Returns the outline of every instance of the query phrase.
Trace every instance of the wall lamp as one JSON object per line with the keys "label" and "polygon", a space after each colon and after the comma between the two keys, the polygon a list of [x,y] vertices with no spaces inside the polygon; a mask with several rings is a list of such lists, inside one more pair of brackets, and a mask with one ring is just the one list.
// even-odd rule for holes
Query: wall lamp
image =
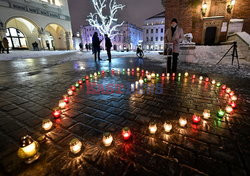
{"label": "wall lamp", "polygon": [[203,17],[204,16],[206,15],[207,7],[208,6],[206,2],[205,1],[202,5],[201,12]]}

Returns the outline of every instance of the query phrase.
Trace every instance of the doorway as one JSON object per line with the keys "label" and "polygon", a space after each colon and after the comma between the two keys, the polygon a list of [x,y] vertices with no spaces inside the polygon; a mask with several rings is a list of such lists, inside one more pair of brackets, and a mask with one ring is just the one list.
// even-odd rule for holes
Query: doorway
{"label": "doorway", "polygon": [[206,28],[205,37],[205,43],[203,44],[207,45],[211,45],[215,44],[216,33],[217,27],[208,27]]}

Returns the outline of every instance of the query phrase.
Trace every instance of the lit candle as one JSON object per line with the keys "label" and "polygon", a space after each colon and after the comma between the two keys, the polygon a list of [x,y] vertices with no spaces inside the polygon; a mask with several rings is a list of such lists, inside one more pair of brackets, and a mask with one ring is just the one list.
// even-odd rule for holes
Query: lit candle
{"label": "lit candle", "polygon": [[133,93],[135,88],[133,82],[131,85],[131,90]]}
{"label": "lit candle", "polygon": [[207,82],[209,82],[209,78],[208,77],[204,80]]}
{"label": "lit candle", "polygon": [[179,120],[179,123],[181,127],[185,127],[187,123],[187,120],[186,119],[181,117]]}
{"label": "lit candle", "polygon": [[162,73],[162,77],[165,77],[165,73]]}
{"label": "lit candle", "polygon": [[102,72],[98,71],[98,75],[101,75],[101,73]]}
{"label": "lit candle", "polygon": [[188,72],[185,72],[184,76],[187,77],[189,76]]}
{"label": "lit candle", "polygon": [[139,84],[142,86],[144,82],[142,78],[139,80]]}
{"label": "lit candle", "polygon": [[226,106],[226,108],[225,109],[228,114],[230,114],[233,110],[232,106],[228,106],[230,105]]}
{"label": "lit candle", "polygon": [[129,140],[131,136],[131,132],[129,128],[128,127],[124,127],[122,130],[122,135],[124,140]]}
{"label": "lit candle", "polygon": [[172,129],[172,124],[168,123],[165,122],[164,124],[164,128],[165,132],[169,133]]}
{"label": "lit candle", "polygon": [[150,134],[155,134],[157,130],[157,126],[156,123],[152,122],[149,124],[149,130]]}
{"label": "lit candle", "polygon": [[174,73],[172,73],[172,77],[175,77],[177,75]]}
{"label": "lit candle", "polygon": [[129,69],[128,67],[127,72],[130,72],[130,68]]}
{"label": "lit candle", "polygon": [[139,66],[138,68],[137,66],[136,71],[139,72],[140,70]]}
{"label": "lit candle", "polygon": [[167,73],[167,77],[170,77],[170,73]]}
{"label": "lit candle", "polygon": [[38,153],[39,149],[39,143],[34,140],[29,136],[28,135],[21,138],[21,144],[20,148],[19,148],[17,153],[18,155],[21,159],[25,159],[25,161],[28,165],[29,164],[37,160],[40,156],[39,151]]}
{"label": "lit candle", "polygon": [[231,96],[235,95],[234,94],[234,91],[232,91],[228,94]]}
{"label": "lit candle", "polygon": [[88,76],[91,78],[94,76],[91,74]]}
{"label": "lit candle", "polygon": [[[68,96],[67,95],[63,95],[63,100],[65,103],[69,103],[69,99],[70,100]],[[72,91],[72,93],[73,93],[73,92]]]}
{"label": "lit candle", "polygon": [[216,86],[219,87],[221,86],[221,83],[219,82],[217,82]]}
{"label": "lit candle", "polygon": [[81,86],[83,84],[83,80],[78,80],[78,82]]}
{"label": "lit candle", "polygon": [[200,115],[196,114],[195,113],[192,117],[192,119],[193,123],[197,123],[196,124],[200,122],[201,118],[200,119]]}
{"label": "lit candle", "polygon": [[59,118],[61,115],[61,110],[59,108],[55,108],[52,114],[53,114],[54,118]]}
{"label": "lit candle", "polygon": [[229,104],[233,107],[231,108],[235,108],[236,107],[236,103],[233,101]]}
{"label": "lit candle", "polygon": [[204,120],[205,119],[209,119],[211,115],[210,114],[210,110],[206,109],[205,109],[203,113]]}
{"label": "lit candle", "polygon": [[103,76],[105,73],[105,71],[104,70],[101,71],[102,73]]}
{"label": "lit candle", "polygon": [[142,68],[141,73],[144,73],[144,69],[143,70]]}
{"label": "lit candle", "polygon": [[156,75],[156,78],[159,78],[160,76],[158,72]]}
{"label": "lit candle", "polygon": [[151,78],[154,79],[156,75],[155,75],[154,71],[151,75]]}
{"label": "lit candle", "polygon": [[226,90],[226,94],[227,92],[229,94],[231,91],[230,87],[229,89],[228,87]]}
{"label": "lit candle", "polygon": [[64,109],[66,106],[66,102],[64,100],[60,100],[59,103],[59,105],[57,105],[61,108],[59,109]]}
{"label": "lit candle", "polygon": [[149,73],[147,69],[145,73],[147,76]]}
{"label": "lit candle", "polygon": [[70,150],[73,154],[76,154],[80,152],[82,147],[82,143],[79,139],[75,138],[71,140],[69,144]]}
{"label": "lit candle", "polygon": [[227,88],[226,85],[222,85],[221,87],[223,91],[224,90]]}
{"label": "lit candle", "polygon": [[103,142],[104,146],[108,147],[109,146],[112,144],[113,138],[111,134],[112,133],[107,132],[103,134]]}
{"label": "lit candle", "polygon": [[151,81],[151,75],[149,74],[146,76],[148,81]]}
{"label": "lit candle", "polygon": [[120,74],[120,69],[117,69],[117,73]]}
{"label": "lit candle", "polygon": [[235,95],[234,94],[231,98],[232,101],[236,101],[237,100],[237,96]]}
{"label": "lit candle", "polygon": [[148,83],[146,82],[148,81],[146,77],[144,79],[144,83]]}
{"label": "lit candle", "polygon": [[52,128],[53,124],[51,120],[50,119],[47,119],[43,120],[42,124],[42,128],[46,131],[50,130]]}
{"label": "lit candle", "polygon": [[220,109],[217,113],[217,117],[222,118],[224,117],[225,113],[224,111]]}
{"label": "lit candle", "polygon": [[77,90],[76,89],[76,88],[73,84],[71,87],[72,92],[73,91]]}
{"label": "lit candle", "polygon": [[181,77],[181,73],[178,73],[178,77]]}
{"label": "lit candle", "polygon": [[98,76],[96,72],[94,73],[94,77],[97,77]]}
{"label": "lit candle", "polygon": [[192,75],[192,79],[195,79],[196,77],[196,75]]}
{"label": "lit candle", "polygon": [[215,80],[211,80],[213,81],[211,82],[213,85],[217,83],[216,82]]}
{"label": "lit candle", "polygon": [[73,91],[70,89],[68,89],[67,92],[69,96],[72,96],[73,95]]}
{"label": "lit candle", "polygon": [[203,76],[200,76],[199,79],[201,82],[203,80]]}
{"label": "lit candle", "polygon": [[86,80],[89,80],[89,76],[87,74],[85,77]]}
{"label": "lit candle", "polygon": [[76,88],[79,88],[80,86],[78,82],[76,82],[75,85]]}
{"label": "lit candle", "polygon": [[134,68],[132,68],[132,72],[134,72]]}
{"label": "lit candle", "polygon": [[125,72],[125,68],[124,67],[122,71]]}
{"label": "lit candle", "polygon": [[139,83],[137,80],[135,83],[135,88],[138,89]]}

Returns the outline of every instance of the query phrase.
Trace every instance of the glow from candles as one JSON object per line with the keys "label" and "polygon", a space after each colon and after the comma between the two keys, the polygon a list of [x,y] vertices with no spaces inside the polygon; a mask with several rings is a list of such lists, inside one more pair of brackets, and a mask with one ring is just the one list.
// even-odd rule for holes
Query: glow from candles
{"label": "glow from candles", "polygon": [[179,120],[179,123],[181,127],[185,127],[187,123],[187,122],[186,118],[182,118],[182,116]]}
{"label": "glow from candles", "polygon": [[195,114],[192,116],[192,119],[193,123],[197,123],[195,124],[199,123],[201,119],[199,115]]}
{"label": "glow from candles", "polygon": [[209,78],[208,77],[204,80],[207,82],[209,82]]}
{"label": "glow from candles", "polygon": [[134,68],[132,68],[132,72],[134,72]]}
{"label": "glow from candles", "polygon": [[203,80],[203,76],[200,76],[199,79],[201,82]]}
{"label": "glow from candles", "polygon": [[174,73],[172,73],[172,77],[175,77],[177,75]]}
{"label": "glow from candles", "polygon": [[47,131],[51,129],[53,125],[52,121],[50,119],[46,119],[44,120],[43,120],[42,124],[42,128]]}
{"label": "glow from candles", "polygon": [[128,67],[127,72],[130,72],[130,68],[129,69]]}
{"label": "glow from candles", "polygon": [[234,94],[231,98],[232,101],[236,101],[237,100],[237,96],[235,95]]}
{"label": "glow from candles", "polygon": [[234,91],[232,91],[228,94],[231,96],[235,95],[234,94]]}
{"label": "glow from candles", "polygon": [[71,140],[69,144],[70,150],[73,154],[76,154],[80,152],[82,147],[82,142],[76,138],[75,138]]}
{"label": "glow from candles", "polygon": [[139,80],[139,84],[142,86],[144,82],[142,78]]}
{"label": "glow from candles", "polygon": [[78,82],[81,86],[83,83],[83,81],[82,80],[78,80]]}
{"label": "glow from candles", "polygon": [[124,127],[122,130],[122,135],[124,140],[129,140],[131,136],[131,132],[129,128],[128,127]]}
{"label": "glow from candles", "polygon": [[217,117],[221,118],[224,117],[225,113],[224,111],[220,109],[217,113]]}
{"label": "glow from candles", "polygon": [[70,89],[69,88],[67,92],[69,96],[72,96],[73,95],[73,91]]}
{"label": "glow from candles", "polygon": [[226,108],[225,109],[228,114],[230,114],[233,110],[232,106],[228,106],[230,105],[226,106]]}
{"label": "glow from candles", "polygon": [[61,110],[56,108],[53,112],[52,115],[53,113],[54,118],[59,118],[61,115]]}
{"label": "glow from candles", "polygon": [[167,73],[167,77],[170,77],[170,73]]}
{"label": "glow from candles", "polygon": [[215,80],[211,80],[213,81],[211,82],[213,85],[217,83],[216,82]]}
{"label": "glow from candles", "polygon": [[227,88],[226,85],[222,85],[221,87],[223,91],[224,90]]}
{"label": "glow from candles", "polygon": [[75,84],[76,89],[77,88],[81,87],[80,86],[78,82],[76,83]]}
{"label": "glow from candles", "polygon": [[188,72],[185,72],[184,77],[188,77],[189,76]]}
{"label": "glow from candles", "polygon": [[221,86],[221,83],[219,82],[217,82],[216,86],[219,87]]}
{"label": "glow from candles", "polygon": [[76,89],[76,88],[73,84],[71,87],[72,92],[73,91],[77,90]]}
{"label": "glow from candles", "polygon": [[195,79],[196,77],[196,75],[192,75],[192,79]]}
{"label": "glow from candles", "polygon": [[133,83],[131,85],[131,91],[134,92],[135,87]]}
{"label": "glow from candles", "polygon": [[64,100],[60,100],[59,103],[59,105],[57,105],[61,108],[59,109],[64,109],[66,106],[66,102]]}
{"label": "glow from candles", "polygon": [[104,146],[109,147],[112,143],[113,139],[112,135],[108,132],[106,133],[104,133],[103,136],[103,141],[102,139]]}
{"label": "glow from candles", "polygon": [[235,108],[236,107],[236,103],[233,101],[229,104],[233,107],[231,108]]}
{"label": "glow from candles", "polygon": [[87,74],[85,77],[86,80],[89,80],[89,76]]}
{"label": "glow from candles", "polygon": [[139,72],[140,70],[139,66],[138,68],[137,66],[136,71]]}
{"label": "glow from candles", "polygon": [[226,88],[226,93],[230,94],[229,93],[231,92],[231,89],[230,88]]}
{"label": "glow from candles", "polygon": [[165,73],[162,73],[162,77],[165,77]]}
{"label": "glow from candles", "polygon": [[156,123],[152,122],[149,124],[149,130],[150,134],[155,134],[157,130],[157,126]]}
{"label": "glow from candles", "polygon": [[178,73],[178,77],[181,77],[181,73]]}
{"label": "glow from candles", "polygon": [[145,73],[147,76],[149,73],[147,69]]}
{"label": "glow from candles", "polygon": [[209,119],[211,115],[210,114],[210,110],[206,109],[205,109],[203,113],[204,120],[205,119]]}
{"label": "glow from candles", "polygon": [[151,77],[152,78],[150,74],[149,74],[146,76],[148,81],[151,81]]}
{"label": "glow from candles", "polygon": [[96,72],[94,73],[94,77],[97,77],[98,76]]}
{"label": "glow from candles", "polygon": [[164,128],[165,132],[169,133],[172,129],[172,124],[168,123],[165,122],[164,124]]}
{"label": "glow from candles", "polygon": [[151,75],[151,78],[154,79],[156,75],[155,75],[154,71]]}
{"label": "glow from candles", "polygon": [[65,103],[69,103],[69,97],[66,95],[63,96],[63,100]]}

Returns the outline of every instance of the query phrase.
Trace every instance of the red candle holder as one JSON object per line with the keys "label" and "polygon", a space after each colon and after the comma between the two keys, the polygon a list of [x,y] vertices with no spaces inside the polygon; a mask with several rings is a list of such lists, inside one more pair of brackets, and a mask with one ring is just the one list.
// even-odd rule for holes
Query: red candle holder
{"label": "red candle holder", "polygon": [[69,103],[70,98],[66,95],[65,96],[64,94],[63,99],[65,103]]}
{"label": "red candle holder", "polygon": [[223,90],[224,90],[228,87],[226,85],[222,85],[221,88]]}
{"label": "red candle holder", "polygon": [[144,73],[144,69],[143,70],[142,68],[141,73]]}
{"label": "red candle holder", "polygon": [[82,80],[78,80],[78,82],[81,86],[83,83],[83,81]]}
{"label": "red candle holder", "polygon": [[165,77],[165,73],[162,73],[162,77]]}
{"label": "red candle holder", "polygon": [[230,104],[232,107],[232,108],[236,108],[236,104],[233,100]]}
{"label": "red candle holder", "polygon": [[122,130],[122,135],[124,140],[129,140],[130,139],[132,134],[131,133],[130,129],[128,127],[124,127]]}
{"label": "red candle holder", "polygon": [[235,94],[234,91],[232,91],[228,94],[231,96],[233,96]]}
{"label": "red candle holder", "polygon": [[132,70],[133,73],[135,71],[133,67]]}
{"label": "red candle holder", "polygon": [[85,77],[86,80],[89,80],[89,76],[87,74]]}
{"label": "red candle holder", "polygon": [[196,75],[192,75],[192,79],[195,79],[196,77]]}
{"label": "red candle holder", "polygon": [[60,118],[61,114],[61,110],[59,108],[55,108],[52,114],[54,118]]}
{"label": "red candle holder", "polygon": [[72,91],[76,91],[76,87],[73,85],[72,84],[71,89]]}
{"label": "red candle holder", "polygon": [[67,92],[69,96],[72,96],[73,95],[73,91],[70,89],[69,88]]}
{"label": "red candle holder", "polygon": [[102,70],[102,74],[105,74],[105,72],[106,71]]}
{"label": "red candle holder", "polygon": [[194,114],[192,117],[192,119],[193,123],[197,124],[198,123],[202,120],[201,119],[200,115]]}
{"label": "red candle holder", "polygon": [[208,77],[204,80],[207,82],[209,82],[209,78]]}
{"label": "red candle holder", "polygon": [[175,77],[177,75],[174,73],[172,73],[172,77]]}

